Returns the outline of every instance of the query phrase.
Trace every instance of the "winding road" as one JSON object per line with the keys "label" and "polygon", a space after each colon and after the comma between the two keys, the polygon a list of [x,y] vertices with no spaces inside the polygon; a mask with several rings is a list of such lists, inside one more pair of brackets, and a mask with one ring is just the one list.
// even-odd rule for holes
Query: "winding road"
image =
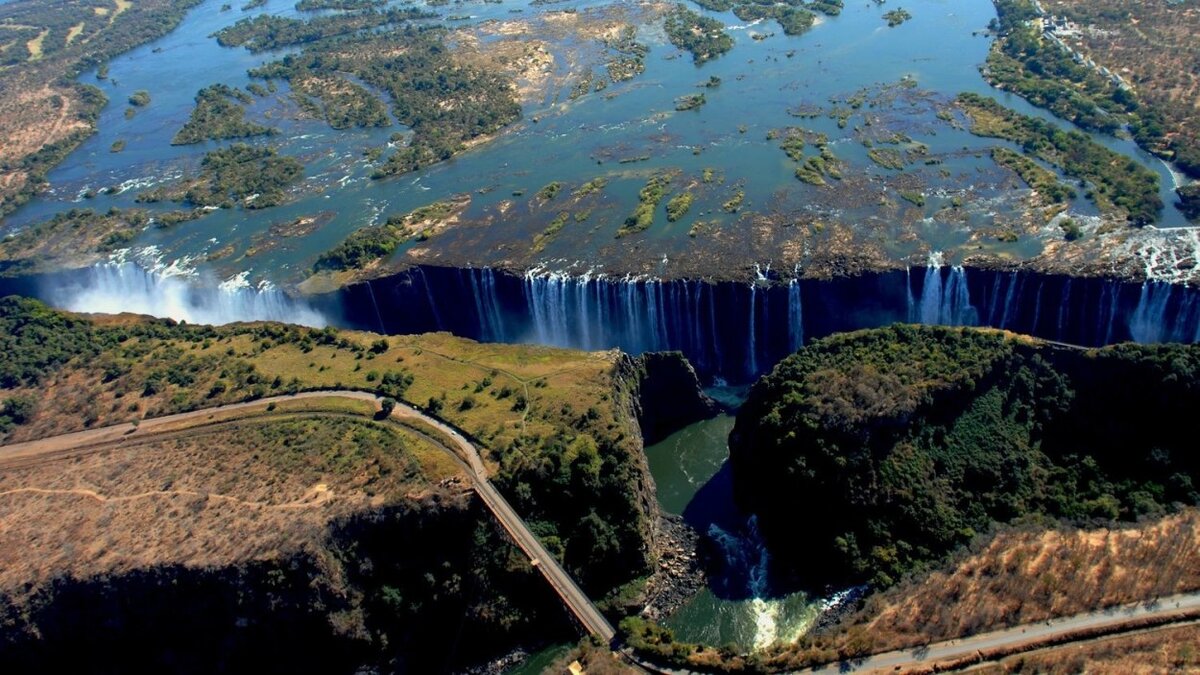
{"label": "winding road", "polygon": [[[1172,625],[1200,620],[1200,591],[1166,598],[1005,629],[919,647],[871,655],[856,660],[829,664],[804,671],[813,673],[850,672],[901,672],[972,659],[987,660],[1006,655],[1095,638],[1099,635],[1130,632],[1157,625]],[[380,398],[371,393],[348,390],[327,390],[272,397],[150,419],[76,432],[0,447],[0,470],[59,460],[114,448],[147,444],[194,432],[197,428],[227,424],[277,404],[301,400],[337,398],[367,402],[378,409]],[[539,541],[490,481],[477,449],[459,430],[404,403],[397,403],[390,416],[401,423],[419,422],[413,429],[450,453],[463,467],[480,499],[588,633],[613,643],[615,630],[584,592]],[[620,652],[630,661],[653,673],[683,673],[687,671],[658,667],[624,649]],[[320,411],[294,411],[298,414],[320,414]]]}
{"label": "winding road", "polygon": [[[380,398],[371,393],[349,390],[327,390],[272,397],[143,420],[137,424],[127,423],[66,434],[0,447],[0,469],[21,467],[119,447],[149,443],[207,425],[232,421],[244,414],[259,412],[274,404],[309,399],[340,398],[368,402],[378,407]],[[552,587],[587,632],[611,643],[617,633],[600,611],[529,529],[521,518],[490,482],[477,449],[462,433],[445,423],[401,402],[392,410],[391,417],[400,421],[417,422],[435,431],[437,436],[418,430],[463,463],[474,490],[499,523]]]}
{"label": "winding road", "polygon": [[1170,625],[1194,620],[1200,616],[1200,591],[1144,602],[1013,627],[919,647],[871,655],[862,659],[814,668],[804,672],[826,673],[835,672],[901,672],[919,667],[955,661],[977,655],[984,661],[1015,653],[1095,638],[1100,634],[1131,632],[1145,628],[1140,622],[1156,622],[1160,625]]}

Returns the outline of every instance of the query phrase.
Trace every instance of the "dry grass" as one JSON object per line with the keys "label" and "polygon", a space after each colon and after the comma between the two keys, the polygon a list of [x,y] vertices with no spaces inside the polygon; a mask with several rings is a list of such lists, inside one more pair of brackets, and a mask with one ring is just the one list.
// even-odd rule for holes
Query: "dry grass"
{"label": "dry grass", "polygon": [[321,407],[321,401],[304,401],[305,415],[266,416],[194,430],[190,435],[138,446],[118,448],[28,467],[8,469],[0,477],[0,590],[12,593],[37,587],[58,575],[92,576],[163,564],[203,566],[285,556],[300,550],[318,551],[326,527],[334,519],[403,499],[417,499],[435,488],[431,482],[454,475],[435,454],[446,455],[401,428],[348,417],[313,417],[311,410]]}
{"label": "dry grass", "polygon": [[1045,675],[1063,675],[1094,672],[1121,673],[1125,675],[1153,675],[1161,673],[1200,673],[1200,626],[1192,625],[1182,627],[1161,629],[1135,635],[1109,638],[1055,648],[1035,653],[1015,656],[1004,659],[998,663],[979,667],[972,671],[986,675],[999,675],[1011,673],[1035,673]]}
{"label": "dry grass", "polygon": [[1200,589],[1200,511],[1190,509],[1158,521],[1122,529],[1058,530],[1039,532],[1004,532],[948,569],[877,595],[849,622],[848,633],[864,632],[871,637],[871,651],[898,649],[1091,610]]}
{"label": "dry grass", "polygon": [[[1043,5],[1049,14],[1083,16],[1090,25],[1068,41],[1073,47],[1130,82],[1142,98],[1163,108],[1172,126],[1194,143],[1200,138],[1200,50],[1195,37],[1200,33],[1200,8],[1194,3],[1173,2],[1169,0],[1145,0],[1141,2],[1127,2],[1123,0],[1049,0]],[[1126,11],[1130,19],[1105,18],[1121,16]]]}

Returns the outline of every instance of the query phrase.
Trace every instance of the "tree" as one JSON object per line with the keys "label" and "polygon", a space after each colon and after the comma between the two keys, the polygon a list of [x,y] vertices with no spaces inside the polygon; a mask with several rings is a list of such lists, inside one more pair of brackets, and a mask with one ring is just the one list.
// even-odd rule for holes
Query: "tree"
{"label": "tree", "polygon": [[392,413],[397,405],[397,401],[390,397],[384,397],[381,402],[381,408],[379,412],[379,419],[387,419]]}

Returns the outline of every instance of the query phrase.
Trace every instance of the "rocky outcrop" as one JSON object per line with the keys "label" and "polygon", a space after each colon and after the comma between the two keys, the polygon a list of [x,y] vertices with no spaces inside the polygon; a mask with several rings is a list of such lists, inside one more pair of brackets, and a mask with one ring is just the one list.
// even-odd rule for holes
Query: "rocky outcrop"
{"label": "rocky outcrop", "polygon": [[636,413],[643,440],[647,444],[657,443],[671,433],[694,422],[715,416],[719,411],[717,403],[703,392],[697,373],[682,352],[650,352],[637,357],[627,358],[620,364],[626,375],[626,381],[632,380],[632,387],[635,397]]}

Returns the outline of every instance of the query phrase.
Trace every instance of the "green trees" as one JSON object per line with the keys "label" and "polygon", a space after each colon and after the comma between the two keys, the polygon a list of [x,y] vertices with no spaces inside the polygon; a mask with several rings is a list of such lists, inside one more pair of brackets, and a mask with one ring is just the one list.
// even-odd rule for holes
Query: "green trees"
{"label": "green trees", "polygon": [[212,140],[235,139],[278,134],[276,129],[246,121],[244,105],[252,101],[250,95],[238,89],[222,84],[216,84],[200,90],[195,97],[195,106],[189,119],[171,141],[171,145],[187,145]]}
{"label": "green trees", "polygon": [[687,9],[682,5],[678,5],[667,15],[664,25],[668,40],[675,46],[691,53],[695,63],[700,64],[726,53],[733,47],[733,40],[724,30],[723,23],[700,15]]}
{"label": "green trees", "polygon": [[972,118],[971,133],[981,136],[1006,139],[1021,145],[1025,153],[1039,158],[1062,169],[1065,174],[1087,181],[1095,187],[1089,194],[1101,210],[1122,212],[1132,224],[1140,226],[1152,223],[1157,219],[1163,205],[1158,192],[1158,175],[1138,163],[1095,142],[1079,131],[1065,131],[1044,120],[1022,115],[1004,107],[993,99],[970,93],[958,95],[957,102]]}
{"label": "green trees", "polygon": [[[735,493],[741,505],[755,513],[772,549],[812,583],[864,581],[884,587],[915,571],[924,569],[996,523],[1059,517],[1082,523],[1160,513],[1179,503],[1200,504],[1200,462],[1188,445],[1183,411],[1200,402],[1200,346],[1143,347],[1131,345],[1090,352],[1038,346],[987,331],[898,326],[825,339],[788,358],[754,387],[730,439]],[[798,520],[796,515],[820,510],[839,515],[833,518]]]}
{"label": "green trees", "polygon": [[381,400],[380,406],[379,417],[385,419],[391,416],[397,405],[397,401],[391,397],[386,397]]}

